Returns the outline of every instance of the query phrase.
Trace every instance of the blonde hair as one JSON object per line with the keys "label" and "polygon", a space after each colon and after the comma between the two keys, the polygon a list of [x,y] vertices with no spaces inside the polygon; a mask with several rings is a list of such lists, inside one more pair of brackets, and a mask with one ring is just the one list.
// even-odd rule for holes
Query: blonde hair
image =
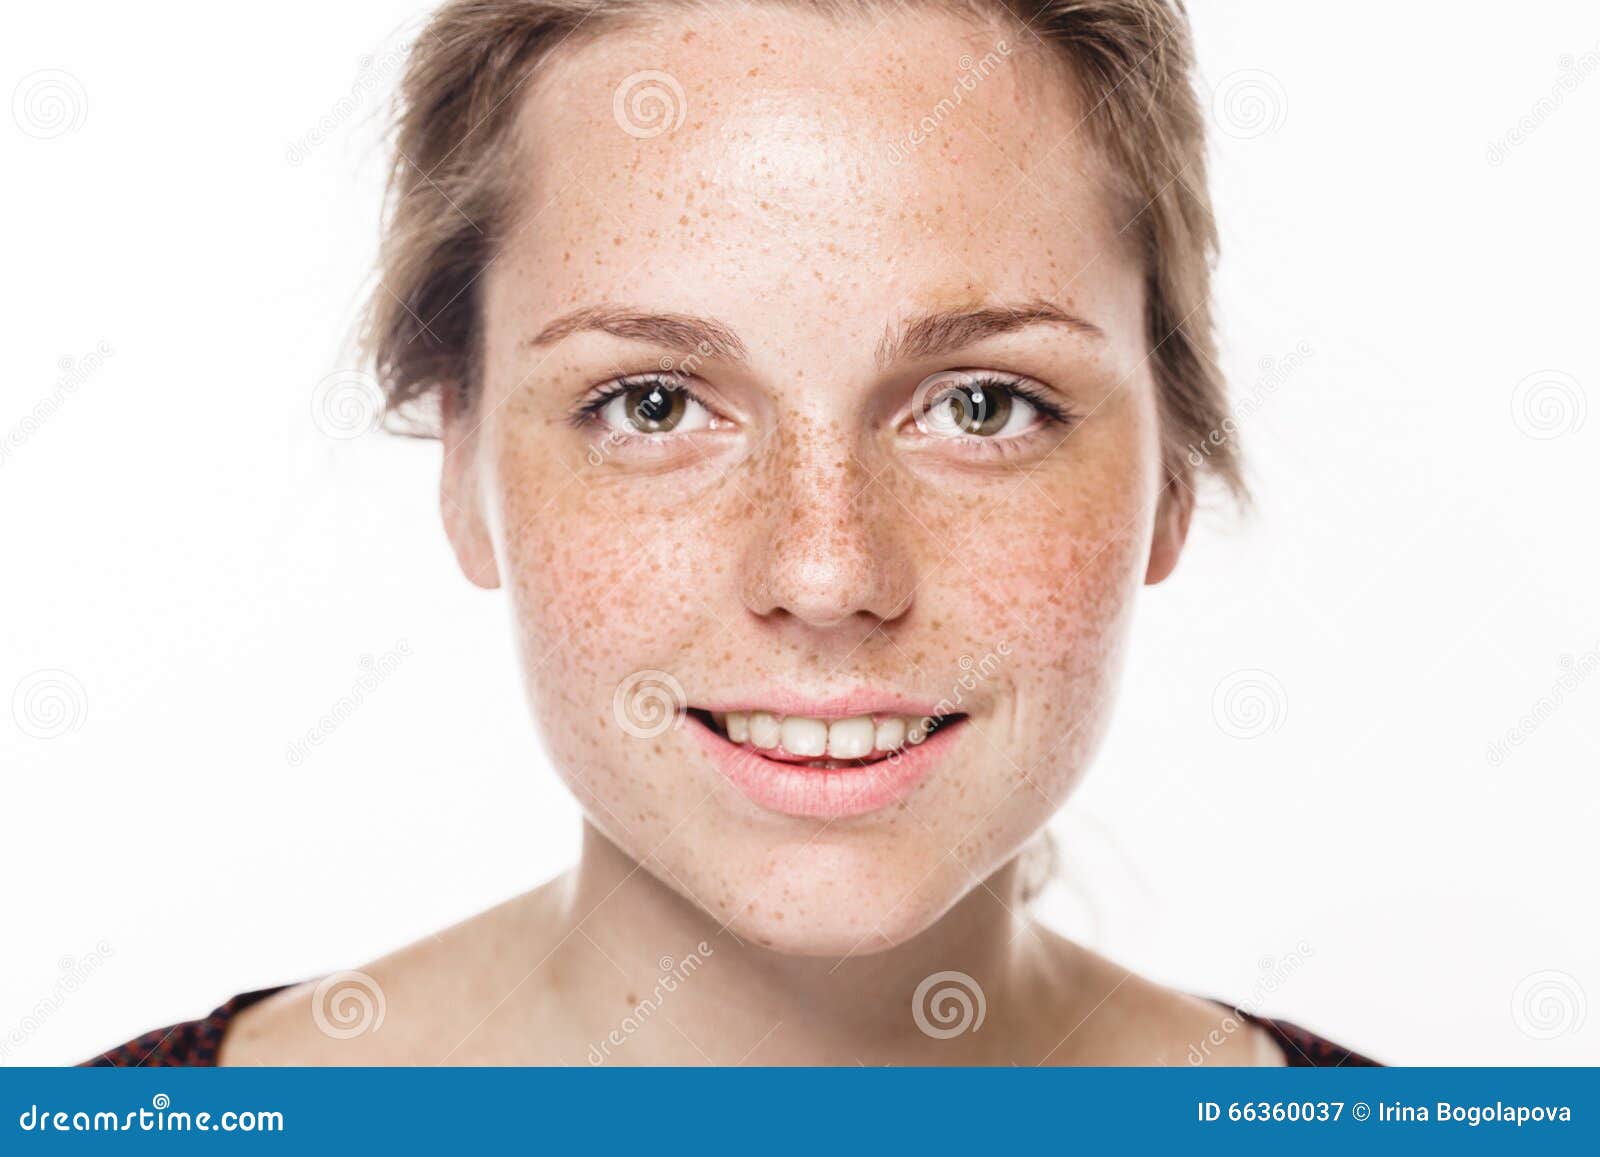
{"label": "blonde hair", "polygon": [[[480,375],[480,276],[518,212],[509,168],[519,105],[515,97],[550,55],[653,11],[706,0],[451,0],[437,11],[412,50],[397,101],[395,152],[376,288],[369,306],[363,340],[400,429],[431,435],[433,407],[447,389],[470,403]],[[1147,339],[1160,410],[1166,472],[1187,485],[1201,468],[1241,499],[1246,493],[1234,439],[1217,433],[1231,428],[1225,382],[1216,362],[1209,280],[1218,242],[1206,180],[1204,117],[1192,84],[1193,44],[1181,0],[922,0],[929,5],[1010,22],[1056,51],[1089,110],[1083,127],[1104,155],[1145,270]],[[730,2],[787,4],[837,17],[875,7],[875,0],[726,0]],[[1185,448],[1210,443],[1200,462]]]}

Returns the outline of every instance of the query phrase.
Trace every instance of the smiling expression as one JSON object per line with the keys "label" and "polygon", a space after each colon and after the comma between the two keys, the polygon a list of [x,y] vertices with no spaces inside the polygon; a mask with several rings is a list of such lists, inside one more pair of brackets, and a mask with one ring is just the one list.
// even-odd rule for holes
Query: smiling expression
{"label": "smiling expression", "polygon": [[[1187,513],[1164,479],[1140,266],[1125,241],[1069,84],[1005,30],[944,13],[896,14],[885,24],[734,7],[672,13],[565,48],[521,98],[520,219],[482,280],[483,378],[472,406],[447,414],[443,511],[467,574],[510,591],[530,704],[552,758],[595,826],[657,877],[745,939],[804,955],[875,951],[915,936],[1020,849],[1058,808],[1083,772],[1105,727],[1135,592],[1174,565]],[[628,132],[618,91],[645,70],[671,77],[662,132]],[[999,61],[910,147],[907,138],[958,86],[961,58]]]}

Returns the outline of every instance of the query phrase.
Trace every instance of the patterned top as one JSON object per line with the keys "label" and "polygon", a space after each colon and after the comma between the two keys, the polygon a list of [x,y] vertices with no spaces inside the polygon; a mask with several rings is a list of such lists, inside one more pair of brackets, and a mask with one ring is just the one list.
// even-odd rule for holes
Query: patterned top
{"label": "patterned top", "polygon": [[[238,994],[201,1019],[182,1022],[148,1032],[81,1064],[90,1067],[192,1067],[215,1066],[223,1039],[233,1017],[240,1011],[276,993],[286,985]],[[1284,1054],[1289,1067],[1326,1067],[1375,1066],[1379,1063],[1336,1044],[1290,1022],[1258,1016],[1225,1005],[1241,1022],[1254,1024],[1267,1030]]]}

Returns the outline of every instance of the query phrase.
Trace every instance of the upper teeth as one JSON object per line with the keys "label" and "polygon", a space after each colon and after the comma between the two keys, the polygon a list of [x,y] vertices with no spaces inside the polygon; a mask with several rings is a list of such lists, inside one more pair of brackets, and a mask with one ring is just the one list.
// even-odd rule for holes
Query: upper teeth
{"label": "upper teeth", "polygon": [[804,716],[780,716],[766,711],[720,713],[714,716],[731,741],[765,749],[782,749],[791,754],[804,757],[862,758],[876,751],[886,752],[924,741],[931,721],[924,716],[861,716],[831,721]]}

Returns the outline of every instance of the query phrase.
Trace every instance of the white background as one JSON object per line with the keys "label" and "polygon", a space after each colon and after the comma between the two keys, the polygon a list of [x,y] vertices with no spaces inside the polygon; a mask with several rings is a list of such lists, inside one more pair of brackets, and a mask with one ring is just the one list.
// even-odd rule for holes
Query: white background
{"label": "white background", "polygon": [[[1058,821],[1067,866],[1042,910],[1063,929],[1162,981],[1293,1018],[1390,1062],[1600,1063],[1600,938],[1595,917],[1600,746],[1600,354],[1596,354],[1600,83],[1600,12],[1589,0],[1527,2],[1491,21],[1445,5],[1229,3],[1195,5],[1205,87],[1219,96],[1214,179],[1226,243],[1217,296],[1260,509],[1250,519],[1203,513],[1177,577],[1145,598],[1116,727],[1091,780]],[[576,853],[577,811],[546,766],[525,716],[504,606],[459,578],[434,516],[437,445],[387,438],[331,439],[310,420],[317,383],[351,365],[343,343],[373,257],[382,166],[378,118],[392,75],[386,34],[419,15],[414,4],[11,5],[0,45],[1,123],[0,446],[0,1062],[71,1062],[160,1023],[203,1014],[231,993],[357,964],[548,878]],[[411,654],[309,760],[291,767],[284,751],[357,683],[363,662],[405,645]],[[40,672],[66,672],[70,699],[55,726],[11,707],[14,688],[39,689]],[[53,112],[17,103],[41,70],[68,102]]]}

